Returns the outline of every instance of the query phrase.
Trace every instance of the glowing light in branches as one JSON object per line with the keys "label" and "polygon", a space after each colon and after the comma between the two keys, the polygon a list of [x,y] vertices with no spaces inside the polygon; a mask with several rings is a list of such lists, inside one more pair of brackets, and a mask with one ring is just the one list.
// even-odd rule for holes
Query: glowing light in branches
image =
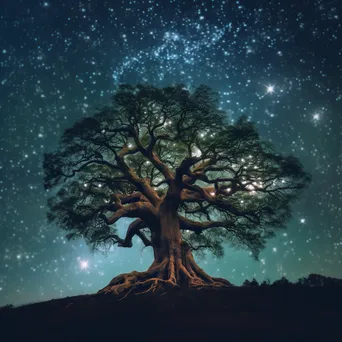
{"label": "glowing light in branches", "polygon": [[202,152],[196,147],[194,147],[192,151],[192,156],[196,157],[200,157],[202,154]]}
{"label": "glowing light in branches", "polygon": [[255,189],[253,185],[251,184],[249,184],[245,187],[249,190],[254,190]]}

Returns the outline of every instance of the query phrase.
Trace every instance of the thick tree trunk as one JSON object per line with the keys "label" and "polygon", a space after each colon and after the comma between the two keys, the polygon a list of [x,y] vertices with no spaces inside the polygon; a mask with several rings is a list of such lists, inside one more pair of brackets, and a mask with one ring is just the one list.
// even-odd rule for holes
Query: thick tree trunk
{"label": "thick tree trunk", "polygon": [[176,209],[172,202],[170,201],[162,204],[160,208],[160,233],[159,242],[154,248],[155,258],[159,264],[166,260],[168,261],[168,265],[165,271],[164,278],[171,281],[176,284],[179,282],[180,278],[179,267],[179,263],[181,260],[181,246],[182,238],[179,225],[179,221]]}
{"label": "thick tree trunk", "polygon": [[134,272],[117,276],[103,289],[98,293],[113,293],[125,297],[132,292],[144,293],[150,291],[154,291],[169,288],[187,288],[191,287],[195,288],[214,287],[229,287],[234,285],[224,279],[211,277],[207,274],[197,265],[187,244],[183,242],[179,225],[179,221],[174,202],[170,201],[162,204],[160,208],[160,227],[159,232],[152,233],[152,243],[154,251],[154,261],[146,272]]}

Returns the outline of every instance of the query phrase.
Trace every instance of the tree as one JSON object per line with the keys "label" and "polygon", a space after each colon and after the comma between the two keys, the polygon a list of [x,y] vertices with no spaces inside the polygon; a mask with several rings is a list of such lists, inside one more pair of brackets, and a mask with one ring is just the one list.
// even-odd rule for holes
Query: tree
{"label": "tree", "polygon": [[339,279],[325,276],[317,274],[311,274],[307,277],[300,278],[296,284],[297,286],[312,287],[341,287],[342,285],[342,279]]}
{"label": "tree", "polygon": [[263,281],[260,285],[260,287],[265,288],[269,287],[271,286],[271,282],[270,279],[267,279]]}
{"label": "tree", "polygon": [[[47,219],[66,231],[68,239],[83,238],[93,250],[106,251],[113,245],[126,248],[132,247],[133,236],[139,238],[145,246],[153,247],[154,261],[146,272],[134,272],[117,276],[101,291],[128,294],[132,289],[153,290],[166,286],[177,287],[185,286],[201,288],[207,286],[218,287],[233,286],[225,279],[211,277],[196,264],[192,253],[203,253],[208,250],[218,257],[223,257],[223,243],[228,243],[234,247],[248,249],[256,259],[270,237],[274,237],[277,230],[283,228],[290,217],[290,204],[309,183],[310,178],[296,157],[276,154],[271,144],[260,140],[254,125],[243,116],[234,124],[228,124],[226,113],[218,108],[218,94],[208,87],[200,86],[191,92],[182,85],[174,85],[159,89],[149,85],[121,85],[113,96],[111,105],[101,109],[95,115],[81,119],[63,133],[58,150],[44,155],[45,189],[54,190],[48,201]],[[122,218],[133,218],[124,237],[119,237],[115,224]]]}
{"label": "tree", "polygon": [[277,287],[289,287],[293,285],[287,278],[283,276],[282,278],[273,282],[272,286]]}
{"label": "tree", "polygon": [[252,281],[250,281],[246,279],[243,284],[242,286],[245,287],[259,287],[259,285],[258,281],[254,278],[253,277]]}

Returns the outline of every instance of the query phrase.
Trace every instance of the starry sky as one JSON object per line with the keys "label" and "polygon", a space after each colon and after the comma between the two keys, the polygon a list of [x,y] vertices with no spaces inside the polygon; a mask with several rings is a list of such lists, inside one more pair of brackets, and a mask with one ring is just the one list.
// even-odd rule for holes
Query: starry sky
{"label": "starry sky", "polygon": [[[226,278],[237,285],[250,278],[275,280],[285,275],[291,282],[312,273],[342,278],[342,47],[342,3],[338,0],[239,0],[117,0],[113,1],[91,0],[2,0],[0,15],[0,305],[26,303],[95,292],[106,285],[117,274],[134,270],[143,271],[152,263],[152,251],[147,248],[143,250],[137,239],[132,249],[115,248],[108,256],[98,254],[92,255],[82,240],[68,242],[54,225],[47,225],[45,217],[47,195],[43,187],[42,153],[55,150],[63,130],[82,117],[94,114],[98,108],[108,103],[118,84],[148,82],[158,86],[181,82],[190,87],[205,83],[221,93],[221,105],[233,123],[242,113],[254,121],[263,139],[270,140],[281,153],[294,153],[314,177],[311,186],[293,206],[293,218],[286,229],[270,241],[256,263],[247,252],[227,248],[224,259],[216,260],[210,256],[198,263],[210,274]],[[127,223],[123,219],[118,226],[122,235]]]}

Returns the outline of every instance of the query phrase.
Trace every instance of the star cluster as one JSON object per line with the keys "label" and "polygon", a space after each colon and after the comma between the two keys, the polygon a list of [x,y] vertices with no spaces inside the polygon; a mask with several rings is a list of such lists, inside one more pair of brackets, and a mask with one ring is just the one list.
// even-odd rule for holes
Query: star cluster
{"label": "star cluster", "polygon": [[[246,252],[227,249],[224,259],[216,260],[210,256],[199,263],[209,274],[224,277],[239,285],[247,278],[275,280],[284,275],[293,281],[312,272],[342,278],[342,181],[342,90],[341,3],[337,0],[284,0],[238,1],[180,0],[58,1],[6,0],[0,14],[0,197],[1,206],[0,227],[0,304],[30,302],[97,291],[119,273],[146,269],[152,261],[152,254],[136,240],[133,249],[113,249],[108,256],[91,255],[82,240],[68,242],[54,226],[47,226],[45,215],[47,194],[43,190],[42,153],[54,150],[63,131],[81,117],[95,113],[96,108],[106,104],[119,83],[148,82],[158,86],[182,82],[188,88],[205,83],[221,94],[221,105],[233,123],[243,113],[256,123],[263,138],[272,142],[278,151],[297,155],[313,177],[312,185],[293,207],[293,217],[286,230],[270,241],[259,262],[254,262]],[[122,221],[119,228],[122,235],[128,221]]]}

